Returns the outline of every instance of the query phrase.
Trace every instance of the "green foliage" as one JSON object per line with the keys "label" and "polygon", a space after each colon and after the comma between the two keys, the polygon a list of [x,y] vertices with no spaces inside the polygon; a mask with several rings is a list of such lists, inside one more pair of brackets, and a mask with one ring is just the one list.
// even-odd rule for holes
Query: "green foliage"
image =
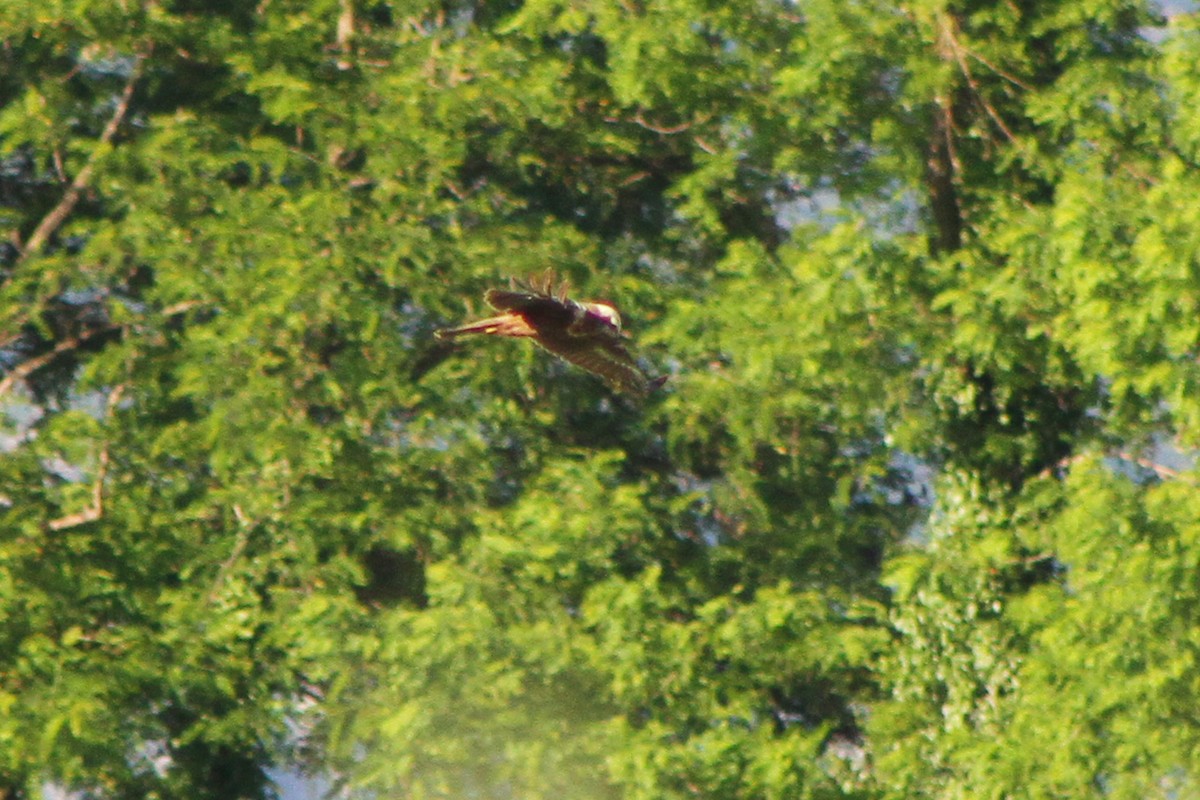
{"label": "green foliage", "polygon": [[[35,797],[48,782],[90,797],[268,798],[271,769],[308,769],[361,797],[1187,797],[1197,784],[1197,508],[1190,452],[1200,438],[1200,190],[1195,15],[1164,21],[1143,2],[559,2],[63,2],[0,4],[0,493],[0,797]],[[484,289],[550,267],[571,280],[577,294],[616,301],[647,367],[671,380],[645,403],[612,395],[594,378],[517,342],[440,343],[433,330],[481,311]]]}

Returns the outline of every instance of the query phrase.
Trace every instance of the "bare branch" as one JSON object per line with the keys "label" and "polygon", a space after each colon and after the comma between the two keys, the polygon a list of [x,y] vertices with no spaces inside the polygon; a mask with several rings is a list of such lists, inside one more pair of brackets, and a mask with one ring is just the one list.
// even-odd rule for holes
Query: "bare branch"
{"label": "bare branch", "polygon": [[100,451],[96,478],[92,488],[92,496],[91,503],[79,512],[61,517],[48,522],[48,528],[53,531],[60,531],[98,520],[103,515],[103,485],[109,459],[109,453],[107,443]]}
{"label": "bare branch", "polygon": [[677,135],[706,122],[710,119],[711,115],[704,115],[698,118],[672,126],[661,125],[646,120],[642,111],[638,111],[630,120],[614,116],[604,117],[604,122],[615,123],[631,123],[661,135]]}
{"label": "bare branch", "polygon": [[340,0],[340,11],[336,28],[336,46],[342,52],[349,52],[351,41],[355,32],[355,13],[353,0]]}
{"label": "bare branch", "polygon": [[195,300],[190,300],[186,301],[181,301],[170,305],[163,308],[160,313],[164,316],[177,316],[204,304],[203,301]]}
{"label": "bare branch", "polygon": [[[21,380],[52,361],[63,353],[76,349],[94,337],[117,330],[123,326],[117,325],[109,325],[91,330],[79,335],[61,340],[49,351],[29,359],[16,366],[0,379],[0,398],[5,395],[17,381]],[[204,305],[204,301],[190,300],[175,303],[163,308],[160,312],[162,316],[171,317],[181,315],[194,308]],[[0,350],[16,342],[21,336],[19,332],[0,340]]]}
{"label": "bare branch", "polygon": [[5,349],[17,342],[24,335],[20,330],[14,331],[16,332],[11,333],[0,339],[0,350]]}
{"label": "bare branch", "polygon": [[227,557],[218,568],[212,585],[206,598],[206,602],[213,603],[227,575],[244,551],[248,543],[249,534],[253,526],[252,521],[248,519],[240,505],[235,503],[231,509],[238,524],[238,531],[232,549]]}
{"label": "bare branch", "polygon": [[[941,32],[944,40],[965,78],[973,96],[998,128],[1002,131],[1009,141],[1023,148],[1017,138],[994,107],[985,97],[977,80],[974,76],[966,59],[967,52],[959,42],[956,33],[956,25],[947,17],[942,17],[941,22]],[[1021,84],[998,70],[993,69],[996,73],[1020,86]],[[986,65],[987,63],[977,56],[974,57]]]}
{"label": "bare branch", "polygon": [[91,330],[76,336],[69,337],[58,342],[51,350],[22,362],[9,371],[0,381],[0,397],[4,396],[16,382],[23,379],[35,371],[48,364],[64,353],[74,350],[91,339],[99,335],[117,330],[120,326],[110,325]]}
{"label": "bare branch", "polygon": [[140,67],[144,56],[138,55],[114,112],[102,132],[97,145],[92,152],[83,168],[78,172],[60,201],[42,220],[30,236],[18,260],[22,260],[40,250],[53,233],[64,223],[88,187],[100,155],[111,142],[129,110],[134,89],[140,74]]}
{"label": "bare branch", "polygon": [[[1125,450],[1119,450],[1114,452],[1110,451],[1108,457],[1113,458],[1136,465],[1151,472],[1158,478],[1164,481],[1179,480],[1187,486],[1200,486],[1200,484],[1185,473],[1154,461],[1150,459]],[[1093,457],[1092,453],[1085,452],[1066,457],[1041,472],[1038,477],[1045,478],[1052,476],[1055,472],[1069,469],[1079,462]]]}
{"label": "bare branch", "polygon": [[707,121],[707,116],[672,126],[665,126],[652,123],[646,120],[640,110],[633,119],[633,122],[646,129],[662,135],[675,135],[688,130],[698,124],[702,124]]}
{"label": "bare branch", "polygon": [[352,41],[355,34],[355,17],[354,0],[340,0],[340,11],[336,26],[336,40],[335,49],[341,56],[337,62],[338,68],[344,70],[352,68],[353,64],[350,58],[353,48]]}
{"label": "bare branch", "polygon": [[[61,517],[49,522],[47,527],[52,531],[60,531],[98,520],[103,516],[103,487],[109,462],[109,447],[106,441],[100,450],[96,476],[92,489],[91,503],[79,512]],[[118,384],[109,394],[106,402],[105,419],[110,418],[126,387],[126,384]]]}
{"label": "bare branch", "polygon": [[[1163,480],[1177,479],[1181,477],[1181,473],[1179,471],[1153,461],[1153,460],[1125,451],[1120,451],[1115,454],[1120,459],[1133,463],[1144,469],[1151,471],[1159,478]],[[1185,482],[1189,485],[1196,485],[1194,481],[1189,480]]]}
{"label": "bare branch", "polygon": [[1000,69],[983,57],[968,48],[963,47],[962,50],[970,57],[984,65],[994,73],[1021,89],[1028,91],[1032,91],[1032,87],[1014,76]]}

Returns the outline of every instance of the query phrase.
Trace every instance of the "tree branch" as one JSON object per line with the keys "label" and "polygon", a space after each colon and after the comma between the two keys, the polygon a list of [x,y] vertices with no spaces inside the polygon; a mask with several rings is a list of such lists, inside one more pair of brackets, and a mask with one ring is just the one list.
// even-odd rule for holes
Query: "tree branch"
{"label": "tree branch", "polygon": [[953,148],[953,109],[949,97],[943,97],[934,109],[926,165],[926,181],[935,230],[931,250],[938,255],[945,255],[961,248],[963,219],[956,184],[958,176],[957,157]]}
{"label": "tree branch", "polygon": [[1016,136],[990,102],[985,97],[981,87],[971,70],[966,57],[971,56],[987,66],[1000,76],[1021,88],[1028,89],[1026,85],[996,68],[961,45],[957,35],[957,27],[952,18],[946,17],[941,18],[941,33],[949,49],[969,87],[974,98],[1011,143],[1021,146]]}
{"label": "tree branch", "polygon": [[247,517],[239,504],[234,504],[232,508],[236,520],[238,524],[238,531],[231,552],[218,568],[212,585],[205,601],[210,604],[214,602],[216,598],[221,585],[224,581],[229,571],[241,556],[247,546],[249,534],[252,527],[251,522]]}
{"label": "tree branch", "polygon": [[98,520],[103,515],[103,484],[106,474],[109,457],[108,447],[106,443],[100,452],[96,478],[92,488],[92,499],[90,504],[79,512],[61,517],[50,521],[47,528],[52,531],[60,531]]}
{"label": "tree branch", "polygon": [[[76,349],[96,336],[120,329],[121,325],[109,324],[60,341],[50,350],[18,364],[0,379],[0,398],[5,395],[17,381],[21,380],[52,361],[63,353]],[[181,301],[165,307],[159,313],[165,317],[172,317],[181,315],[194,308],[204,305],[202,300]],[[4,349],[19,340],[22,334],[16,333],[0,341],[0,349]]]}
{"label": "tree branch", "polygon": [[[1189,486],[1200,486],[1200,484],[1186,473],[1156,462],[1149,458],[1141,456],[1126,450],[1105,453],[1105,457],[1113,458],[1136,465],[1151,472],[1159,479],[1163,481],[1179,480]],[[1085,452],[1066,457],[1039,473],[1037,477],[1044,478],[1051,477],[1055,472],[1070,468],[1080,461],[1093,457],[1092,453]]]}
{"label": "tree branch", "polygon": [[46,242],[63,223],[74,209],[89,184],[101,153],[111,142],[128,113],[136,83],[140,75],[140,69],[144,56],[138,55],[114,112],[102,132],[97,145],[89,156],[85,165],[77,174],[60,201],[42,220],[30,236],[18,259],[18,263],[42,248]]}
{"label": "tree branch", "polygon": [[706,123],[712,116],[706,114],[686,122],[671,126],[662,125],[646,120],[642,111],[640,110],[630,119],[614,116],[607,116],[603,118],[605,122],[614,123],[635,124],[645,129],[661,135],[668,136],[680,134],[698,125]]}
{"label": "tree branch", "polygon": [[109,325],[88,331],[77,336],[71,336],[60,341],[50,350],[40,355],[31,358],[14,367],[0,381],[0,397],[4,396],[16,382],[23,379],[35,371],[48,364],[64,353],[76,349],[91,339],[99,335],[117,330],[121,326]]}
{"label": "tree branch", "polygon": [[[99,452],[97,472],[92,489],[92,496],[90,504],[79,512],[61,517],[50,521],[47,528],[52,531],[60,531],[98,520],[103,516],[103,486],[109,462],[109,448],[106,441]],[[125,389],[125,384],[119,384],[110,392],[106,402],[105,419],[109,418]]]}

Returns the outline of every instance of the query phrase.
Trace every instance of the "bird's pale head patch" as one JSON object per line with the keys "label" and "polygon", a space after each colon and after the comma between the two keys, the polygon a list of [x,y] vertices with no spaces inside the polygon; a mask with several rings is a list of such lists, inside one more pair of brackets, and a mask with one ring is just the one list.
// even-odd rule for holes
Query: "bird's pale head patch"
{"label": "bird's pale head patch", "polygon": [[619,313],[613,306],[603,303],[587,303],[583,305],[588,313],[602,320],[616,329],[621,330],[621,319]]}

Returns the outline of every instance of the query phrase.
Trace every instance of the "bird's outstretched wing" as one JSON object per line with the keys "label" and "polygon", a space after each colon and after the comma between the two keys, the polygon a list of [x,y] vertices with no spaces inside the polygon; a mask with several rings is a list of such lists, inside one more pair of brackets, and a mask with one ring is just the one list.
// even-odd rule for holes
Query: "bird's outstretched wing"
{"label": "bird's outstretched wing", "polygon": [[491,289],[485,294],[485,301],[502,314],[498,316],[437,332],[439,339],[472,334],[485,334],[533,339],[535,343],[557,356],[600,377],[614,390],[643,396],[661,385],[666,378],[651,380],[639,367],[624,343],[619,314],[610,305],[598,303],[582,303],[569,299],[566,281],[555,286],[553,270],[523,282],[513,281],[510,290]]}
{"label": "bird's outstretched wing", "polygon": [[569,337],[546,336],[535,340],[542,347],[557,356],[600,377],[614,390],[639,395],[645,395],[662,384],[663,380],[652,380],[639,368],[632,355],[619,339],[610,338],[569,336]]}
{"label": "bird's outstretched wing", "polygon": [[547,270],[541,277],[533,276],[525,281],[510,278],[510,290],[490,289],[485,294],[485,301],[496,310],[534,314],[547,325],[570,325],[583,311],[582,305],[568,298],[569,283],[564,280],[555,288],[553,270]]}

